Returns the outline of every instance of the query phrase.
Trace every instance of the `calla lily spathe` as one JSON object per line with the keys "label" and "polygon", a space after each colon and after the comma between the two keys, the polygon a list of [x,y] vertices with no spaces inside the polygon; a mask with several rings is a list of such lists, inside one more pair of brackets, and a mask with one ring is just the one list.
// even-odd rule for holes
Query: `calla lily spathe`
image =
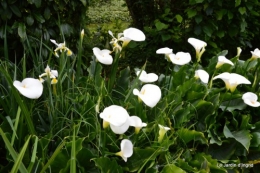
{"label": "calla lily spathe", "polygon": [[255,59],[260,58],[260,51],[257,47],[254,51],[251,51],[252,56],[250,60],[254,60]]}
{"label": "calla lily spathe", "polygon": [[115,154],[118,156],[121,156],[124,161],[127,162],[127,159],[132,156],[133,152],[133,145],[131,141],[127,139],[123,139],[120,144],[121,151]]}
{"label": "calla lily spathe", "polygon": [[111,55],[110,54],[110,50],[105,49],[101,50],[99,48],[95,47],[93,48],[93,52],[98,61],[103,64],[107,65],[111,65],[113,61],[113,59]]}
{"label": "calla lily spathe", "polygon": [[139,98],[140,99],[148,106],[152,108],[158,103],[161,97],[161,89],[156,85],[150,84],[146,84],[142,87],[141,91],[140,91],[136,89],[133,90],[133,94],[138,96]]}
{"label": "calla lily spathe", "polygon": [[258,98],[256,94],[251,92],[246,92],[248,93],[243,94],[242,98],[245,104],[246,104],[253,107],[259,107],[260,105],[260,103],[256,100],[258,100]]}
{"label": "calla lily spathe", "polygon": [[182,65],[188,64],[191,60],[191,55],[188,53],[183,52],[179,52],[175,54],[170,54],[169,57],[171,61],[173,64]]}
{"label": "calla lily spathe", "polygon": [[227,90],[231,90],[229,91],[234,92],[237,86],[237,85],[242,84],[251,84],[251,82],[243,76],[239,75],[240,74],[232,73],[225,72],[223,73],[218,75],[213,78],[213,80],[218,79],[222,79],[225,83]]}
{"label": "calla lily spathe", "polygon": [[224,64],[229,64],[233,66],[234,66],[233,62],[229,60],[224,56],[218,56],[218,62],[216,66],[216,68],[218,68],[222,66]]}
{"label": "calla lily spathe", "polygon": [[[154,82],[158,80],[158,75],[157,75],[154,73],[148,73],[147,75],[146,71],[142,70],[142,72],[140,71],[137,71],[136,74],[138,76],[140,74],[139,79],[141,81],[145,83],[147,83]],[[140,73],[141,72],[141,75]]]}
{"label": "calla lily spathe", "polygon": [[242,51],[243,50],[239,47],[237,47],[237,53],[236,57],[239,57]]}
{"label": "calla lily spathe", "polygon": [[71,56],[72,55],[72,51],[68,48],[65,46],[65,42],[63,43],[57,43],[55,40],[51,39],[49,40],[57,46],[58,47],[54,50],[55,52],[55,54],[58,58],[59,56],[57,52],[59,51],[62,52],[62,51],[66,52],[67,57],[68,56]]}
{"label": "calla lily spathe", "polygon": [[164,135],[165,137],[166,132],[170,130],[170,128],[168,127],[166,127],[162,125],[158,124],[159,128],[159,133],[158,140],[159,144],[163,139]]}
{"label": "calla lily spathe", "polygon": [[130,116],[129,121],[130,119],[129,123],[130,121],[129,125],[135,127],[135,133],[138,134],[142,127],[146,127],[148,125],[145,123],[143,123],[141,119],[137,116]]}
{"label": "calla lily spathe", "polygon": [[109,124],[112,131],[117,134],[121,134],[125,133],[128,130],[129,126],[129,115],[127,111],[122,107],[117,105],[112,105],[110,106],[105,108],[100,114],[100,118],[104,119],[103,120],[103,127],[106,128]]}
{"label": "calla lily spathe", "polygon": [[38,99],[42,94],[43,90],[43,86],[41,81],[37,79],[31,78],[25,78],[22,82],[18,81],[17,80],[13,82],[14,87],[24,96],[31,99]]}
{"label": "calla lily spathe", "polygon": [[195,78],[199,78],[202,82],[207,84],[209,79],[209,75],[205,70],[201,70],[200,68],[200,70],[196,70],[195,73]]}
{"label": "calla lily spathe", "polygon": [[194,38],[189,38],[188,41],[195,49],[196,53],[197,62],[200,62],[201,57],[204,52],[205,52],[205,48],[207,45],[207,43],[198,39]]}

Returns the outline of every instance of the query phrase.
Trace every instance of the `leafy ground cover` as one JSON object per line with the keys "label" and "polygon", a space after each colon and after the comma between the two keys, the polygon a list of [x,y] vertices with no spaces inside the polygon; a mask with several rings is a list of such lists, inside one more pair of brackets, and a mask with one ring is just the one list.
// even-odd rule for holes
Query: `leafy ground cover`
{"label": "leafy ground cover", "polygon": [[[8,53],[4,53],[5,58],[0,60],[1,92],[0,105],[1,123],[0,127],[1,143],[1,172],[150,172],[176,173],[193,172],[258,172],[259,168],[260,143],[259,92],[259,79],[260,53],[258,49],[252,50],[250,57],[246,61],[238,59],[242,50],[238,48],[237,55],[233,57],[228,57],[228,51],[224,50],[210,59],[209,63],[205,66],[200,65],[205,60],[203,55],[206,50],[207,43],[203,41],[192,38],[188,40],[190,52],[172,52],[172,49],[165,47],[150,51],[161,55],[161,61],[167,61],[164,74],[155,74],[146,69],[146,63],[134,69],[128,67],[120,68],[119,63],[124,61],[128,52],[127,47],[132,42],[143,42],[146,38],[142,31],[130,27],[118,35],[109,32],[110,41],[107,49],[97,47],[93,48],[92,60],[86,63],[83,57],[84,51],[82,47],[84,39],[84,31],[80,33],[77,50],[70,49],[65,43],[58,43],[54,40],[50,40],[53,46],[49,47],[39,40],[39,49],[32,49],[29,42],[20,62],[9,62]],[[49,49],[49,59],[43,60],[41,56],[41,46]],[[32,57],[33,67],[28,66],[28,57]],[[196,57],[190,55],[195,52]]]}

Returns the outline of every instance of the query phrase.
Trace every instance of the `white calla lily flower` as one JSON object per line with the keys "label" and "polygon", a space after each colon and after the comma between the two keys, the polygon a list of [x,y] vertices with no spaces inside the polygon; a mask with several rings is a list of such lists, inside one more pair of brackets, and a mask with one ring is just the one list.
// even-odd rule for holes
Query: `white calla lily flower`
{"label": "white calla lily flower", "polygon": [[194,38],[189,38],[188,41],[195,49],[196,53],[197,62],[200,62],[201,57],[204,52],[205,52],[205,48],[207,45],[207,43],[198,39]]}
{"label": "white calla lily flower", "polygon": [[251,82],[243,76],[239,75],[240,74],[232,73],[231,73],[226,72],[222,73],[214,77],[213,80],[218,79],[222,79],[225,83],[227,90],[231,90],[229,91],[234,92],[237,86],[237,85],[242,84],[251,84]]}
{"label": "white calla lily flower", "polygon": [[101,50],[99,48],[95,47],[93,48],[93,52],[98,61],[103,64],[107,65],[111,65],[113,61],[113,59],[111,55],[110,54],[110,50],[105,49]]}
{"label": "white calla lily flower", "polygon": [[229,60],[224,56],[218,56],[218,62],[216,66],[216,68],[218,68],[222,66],[224,64],[229,64],[233,66],[234,66],[233,62]]}
{"label": "white calla lily flower", "polygon": [[123,37],[120,38],[121,41],[123,41],[123,43],[122,47],[128,46],[127,45],[131,40],[136,41],[144,41],[146,37],[145,37],[144,33],[140,30],[135,28],[130,27],[130,28],[124,30],[123,33]]}
{"label": "white calla lily flower", "polygon": [[14,87],[24,96],[31,99],[38,99],[42,94],[43,90],[43,86],[41,81],[37,79],[31,78],[25,78],[22,82],[18,81],[17,80],[13,82]]}
{"label": "white calla lily flower", "polygon": [[148,125],[145,123],[143,123],[141,119],[137,116],[130,116],[129,121],[129,125],[135,127],[135,133],[138,134],[142,127],[146,127]]}
{"label": "white calla lily flower", "polygon": [[159,144],[163,139],[164,135],[165,137],[166,132],[170,130],[170,128],[168,127],[166,127],[162,125],[158,124],[159,128],[159,133],[158,140]]}
{"label": "white calla lily flower", "polygon": [[239,57],[242,51],[243,50],[239,47],[237,47],[237,53],[236,57]]}
{"label": "white calla lily flower", "polygon": [[260,51],[257,47],[254,51],[251,51],[252,56],[250,60],[254,60],[255,59],[260,58]]}
{"label": "white calla lily flower", "polygon": [[191,55],[188,53],[183,52],[179,52],[175,54],[170,54],[169,57],[172,63],[175,64],[180,65],[184,65],[190,62],[191,60]]}
{"label": "white calla lily flower", "polygon": [[164,54],[167,61],[170,61],[169,55],[172,54],[173,54],[173,50],[167,47],[163,48],[161,48],[156,51],[156,54]]}
{"label": "white calla lily flower", "polygon": [[140,91],[136,89],[133,90],[133,94],[138,96],[146,105],[152,108],[158,103],[161,97],[161,89],[156,85],[150,84],[146,84],[142,87],[141,91]]}
{"label": "white calla lily flower", "polygon": [[105,108],[100,114],[100,118],[104,119],[103,120],[103,127],[106,128],[109,124],[112,131],[117,134],[121,134],[125,133],[128,130],[129,126],[129,115],[128,113],[123,107],[115,105],[111,105],[111,106]]}
{"label": "white calla lily flower", "polygon": [[248,93],[243,94],[242,98],[245,104],[246,104],[253,107],[259,107],[260,105],[260,103],[256,100],[258,100],[258,98],[256,94],[251,92],[246,92]]}
{"label": "white calla lily flower", "polygon": [[[140,71],[137,71],[136,74],[138,76],[140,74],[139,79],[141,81],[145,83],[147,83],[154,82],[158,80],[158,75],[157,75],[154,73],[148,73],[147,75],[146,71],[142,70],[142,72]],[[140,73],[141,72],[141,75]]]}
{"label": "white calla lily flower", "polygon": [[200,70],[196,70],[195,73],[195,78],[199,78],[202,82],[207,84],[209,79],[209,75],[205,70],[201,70],[200,68]]}
{"label": "white calla lily flower", "polygon": [[131,141],[127,139],[123,139],[121,142],[120,146],[121,150],[120,152],[116,153],[117,156],[121,156],[124,161],[127,162],[127,159],[132,156],[133,152],[133,145]]}

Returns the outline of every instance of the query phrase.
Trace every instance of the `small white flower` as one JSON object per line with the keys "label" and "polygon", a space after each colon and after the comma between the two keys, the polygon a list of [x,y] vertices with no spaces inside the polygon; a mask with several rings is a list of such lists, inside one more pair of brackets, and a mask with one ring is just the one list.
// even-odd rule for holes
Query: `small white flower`
{"label": "small white flower", "polygon": [[142,127],[146,127],[148,125],[145,123],[143,123],[141,119],[137,116],[130,116],[129,121],[130,122],[129,125],[135,127],[135,132],[137,135]]}
{"label": "small white flower", "polygon": [[218,56],[218,62],[216,66],[216,68],[218,68],[222,66],[224,64],[229,64],[233,66],[234,66],[233,62],[229,60],[224,56]]}
{"label": "small white flower", "polygon": [[152,108],[158,103],[161,97],[161,89],[156,85],[150,84],[146,84],[142,87],[141,91],[140,91],[136,89],[133,90],[133,94],[138,96],[146,105]]}
{"label": "small white flower", "polygon": [[251,55],[252,54],[251,60],[255,59],[260,58],[260,51],[257,47],[254,51],[251,51]]}
{"label": "small white flower", "polygon": [[120,152],[116,153],[116,155],[121,156],[124,161],[127,162],[127,158],[131,157],[133,153],[133,145],[131,141],[127,139],[123,139],[121,142],[120,146],[121,150]]}
{"label": "small white flower", "polygon": [[158,143],[159,142],[161,142],[162,141],[164,136],[165,136],[166,132],[170,130],[170,128],[168,127],[163,126],[159,124],[158,123],[159,129]]}
{"label": "small white flower", "polygon": [[25,78],[22,82],[18,81],[14,81],[13,84],[16,89],[24,96],[31,99],[38,99],[42,94],[43,90],[43,86],[41,81],[37,79],[31,78]]}
{"label": "small white flower", "polygon": [[196,70],[195,73],[195,78],[200,78],[200,79],[202,82],[207,84],[209,79],[209,74],[204,70]]}
{"label": "small white flower", "polygon": [[170,54],[169,57],[173,64],[182,65],[184,65],[190,62],[191,60],[191,55],[188,53],[183,52],[179,52],[175,54]]}
{"label": "small white flower", "polygon": [[246,104],[253,107],[259,107],[260,105],[260,103],[256,100],[258,99],[257,95],[251,92],[246,92],[248,93],[243,94],[242,98],[245,104]]}
{"label": "small white flower", "polygon": [[200,62],[200,59],[205,50],[205,48],[207,45],[207,43],[198,39],[194,38],[189,38],[188,41],[191,45],[195,48],[197,61]]}
{"label": "small white flower", "polygon": [[49,66],[47,64],[47,67],[45,69],[45,73],[41,74],[39,77],[41,78],[45,76],[49,76],[50,78],[54,78],[58,77],[58,71],[56,70],[51,70]]}
{"label": "small white flower", "polygon": [[[137,71],[136,74],[138,76],[140,74],[139,79],[141,81],[146,83],[153,82],[157,81],[158,79],[158,75],[157,75],[154,73],[148,73],[147,75],[146,71],[142,70],[142,72],[140,71]],[[141,75],[140,73],[141,72]]]}
{"label": "small white flower", "polygon": [[103,64],[107,65],[111,65],[113,61],[113,59],[111,55],[110,54],[110,50],[105,49],[101,50],[99,48],[95,47],[93,48],[93,52],[98,61]]}
{"label": "small white flower", "polygon": [[237,85],[242,84],[251,84],[251,82],[243,76],[239,75],[240,74],[232,73],[231,73],[226,72],[222,73],[214,77],[213,80],[217,79],[221,79],[225,82],[227,90],[231,90],[229,91],[234,92],[237,86]]}
{"label": "small white flower", "polygon": [[59,51],[62,52],[62,51],[66,52],[67,56],[71,56],[72,55],[72,51],[68,48],[65,46],[65,41],[64,43],[60,43],[58,44],[55,40],[51,39],[49,40],[57,46],[58,47],[54,50],[55,52],[55,54],[58,58],[59,56],[57,52]]}

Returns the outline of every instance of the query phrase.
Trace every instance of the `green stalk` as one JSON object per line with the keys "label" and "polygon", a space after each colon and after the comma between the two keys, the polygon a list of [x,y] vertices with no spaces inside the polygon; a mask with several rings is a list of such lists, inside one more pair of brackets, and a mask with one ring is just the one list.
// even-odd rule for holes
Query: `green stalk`
{"label": "green stalk", "polygon": [[117,51],[115,55],[114,61],[111,69],[112,69],[110,74],[110,78],[108,82],[108,90],[109,94],[111,92],[115,82],[116,77],[116,73],[118,69],[118,65],[119,59],[121,52],[119,51]]}
{"label": "green stalk", "polygon": [[76,146],[75,142],[76,144],[75,139],[75,125],[73,128],[73,134],[72,147],[71,152],[70,167],[70,173],[76,173]]}

